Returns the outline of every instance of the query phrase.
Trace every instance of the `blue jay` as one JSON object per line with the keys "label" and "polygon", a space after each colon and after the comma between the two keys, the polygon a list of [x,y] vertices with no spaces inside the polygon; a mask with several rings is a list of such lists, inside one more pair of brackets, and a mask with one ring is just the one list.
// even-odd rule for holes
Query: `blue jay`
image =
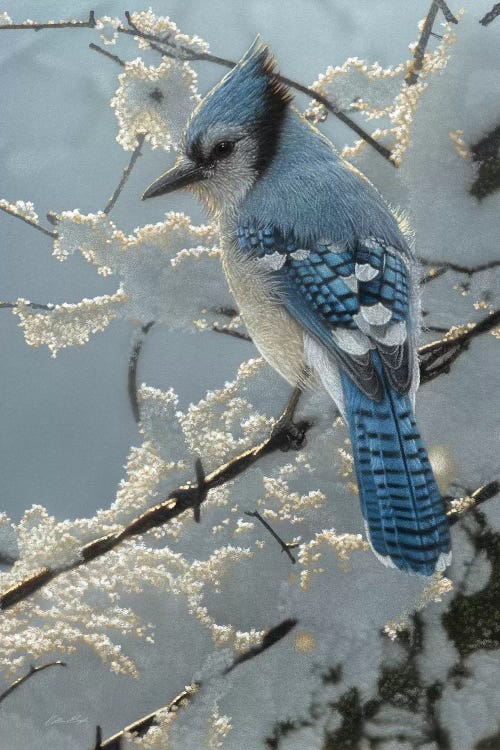
{"label": "blue jay", "polygon": [[151,184],[143,195],[144,199],[187,187],[202,200],[219,228],[224,272],[249,332],[264,358],[292,385],[322,384],[337,406],[349,426],[362,510],[368,538],[375,555],[387,566],[427,575],[444,570],[451,560],[449,530],[442,499],[414,419],[413,405],[419,377],[416,350],[419,320],[419,301],[416,263],[398,221],[369,180],[340,157],[331,143],[291,106],[291,93],[276,74],[274,59],[258,38],[241,60],[199,104],[187,124],[176,165]]}

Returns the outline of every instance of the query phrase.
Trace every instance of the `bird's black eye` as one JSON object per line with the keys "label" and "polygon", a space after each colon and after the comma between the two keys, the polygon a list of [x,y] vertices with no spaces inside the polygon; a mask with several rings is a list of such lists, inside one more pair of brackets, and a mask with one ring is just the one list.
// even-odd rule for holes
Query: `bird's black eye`
{"label": "bird's black eye", "polygon": [[212,157],[216,159],[220,159],[224,158],[228,156],[233,152],[234,148],[234,142],[228,141],[221,141],[216,144],[213,148],[211,153]]}

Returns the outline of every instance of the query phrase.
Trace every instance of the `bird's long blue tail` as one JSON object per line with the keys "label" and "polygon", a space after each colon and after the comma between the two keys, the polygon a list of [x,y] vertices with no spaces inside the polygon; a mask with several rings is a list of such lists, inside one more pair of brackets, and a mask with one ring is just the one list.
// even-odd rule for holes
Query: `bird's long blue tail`
{"label": "bird's long blue tail", "polygon": [[449,528],[441,496],[435,481],[427,454],[417,428],[410,399],[407,395],[399,395],[388,384],[384,377],[378,356],[373,353],[373,357],[384,384],[384,394],[381,401],[376,402],[364,395],[346,374],[342,372],[342,383],[363,515],[372,548],[385,564],[425,575],[443,570],[449,563],[451,554]]}

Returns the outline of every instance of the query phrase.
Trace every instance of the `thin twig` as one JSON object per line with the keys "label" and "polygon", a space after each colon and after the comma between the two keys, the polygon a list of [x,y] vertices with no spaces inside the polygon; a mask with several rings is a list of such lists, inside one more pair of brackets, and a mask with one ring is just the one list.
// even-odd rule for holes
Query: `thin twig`
{"label": "thin twig", "polygon": [[125,67],[126,64],[124,60],[117,55],[111,53],[98,45],[94,43],[90,43],[89,48],[93,50],[98,52],[104,56],[118,64],[122,67]]}
{"label": "thin twig", "polygon": [[[35,310],[54,311],[55,305],[51,303],[39,303],[27,302],[22,304]],[[11,309],[18,307],[18,303],[9,301],[0,301],[0,308]]]}
{"label": "thin twig", "polygon": [[129,163],[126,168],[124,168],[122,176],[113,194],[110,198],[103,212],[107,216],[114,206],[124,187],[134,167],[137,160],[141,154],[141,149],[146,136],[145,132],[137,135],[138,144],[133,151]]}
{"label": "thin twig", "polygon": [[426,17],[419,40],[414,51],[414,57],[412,65],[405,78],[406,84],[410,86],[416,83],[423,65],[425,53],[427,46],[438,11],[441,10],[445,16],[446,20],[456,24],[458,21],[449,9],[444,0],[433,0]]}
{"label": "thin twig", "polygon": [[253,511],[254,512],[245,511],[245,515],[257,518],[261,523],[269,532],[276,540],[279,544],[281,548],[287,555],[293,564],[296,564],[296,559],[293,555],[290,550],[295,547],[299,546],[298,543],[288,543],[284,542],[278,534],[274,530],[270,525],[257,510]]}
{"label": "thin twig", "polygon": [[35,667],[32,665],[27,673],[16,680],[5,690],[0,695],[0,703],[23,683],[30,679],[33,675],[53,666],[67,666],[67,664],[60,660],[51,662]]}
{"label": "thin twig", "polygon": [[3,205],[0,205],[0,210],[22,221],[36,229],[46,235],[52,238],[57,238],[57,233],[49,230],[40,225],[30,219]]}
{"label": "thin twig", "polygon": [[250,342],[252,340],[249,334],[245,332],[239,331],[234,329],[222,328],[216,324],[212,324],[212,331],[233,337]]}
{"label": "thin twig", "polygon": [[143,347],[146,336],[154,325],[155,321],[150,321],[149,323],[141,327],[139,336],[136,340],[133,347],[129,358],[128,371],[128,392],[129,400],[134,418],[137,424],[140,422],[140,410],[137,392],[137,371],[139,358]]}
{"label": "thin twig", "polygon": [[479,23],[484,26],[488,25],[500,15],[500,2],[495,4],[491,10],[481,19]]}
{"label": "thin twig", "polygon": [[[196,682],[181,692],[170,702],[131,724],[104,741],[99,733],[97,736],[100,742],[95,744],[92,750],[121,750],[125,733],[131,733],[140,737],[144,736],[149,729],[156,724],[158,713],[172,710],[186,704],[202,687],[202,682]],[[260,644],[238,655],[223,673],[225,675],[243,663],[258,656],[283,639],[296,625],[298,621],[290,618],[269,629],[265,634]]]}
{"label": "thin twig", "polygon": [[495,260],[472,266],[467,266],[447,261],[430,260],[419,258],[418,260],[420,264],[428,267],[430,266],[434,269],[421,281],[421,285],[440,276],[450,270],[470,276],[488,270],[492,270],[500,266],[500,260]]}
{"label": "thin twig", "polygon": [[87,21],[76,21],[72,20],[68,21],[53,22],[47,23],[32,23],[10,24],[0,25],[0,30],[28,30],[39,31],[43,29],[77,28],[95,28],[96,24],[95,16],[95,12],[91,10]]}

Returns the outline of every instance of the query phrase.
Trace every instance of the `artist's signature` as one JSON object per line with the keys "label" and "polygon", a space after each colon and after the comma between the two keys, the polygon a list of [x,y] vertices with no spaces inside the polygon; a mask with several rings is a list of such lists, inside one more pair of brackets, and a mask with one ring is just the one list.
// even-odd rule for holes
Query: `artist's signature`
{"label": "artist's signature", "polygon": [[85,717],[79,714],[66,718],[54,714],[47,719],[45,723],[46,726],[50,726],[62,724],[82,724],[88,722],[88,717]]}

